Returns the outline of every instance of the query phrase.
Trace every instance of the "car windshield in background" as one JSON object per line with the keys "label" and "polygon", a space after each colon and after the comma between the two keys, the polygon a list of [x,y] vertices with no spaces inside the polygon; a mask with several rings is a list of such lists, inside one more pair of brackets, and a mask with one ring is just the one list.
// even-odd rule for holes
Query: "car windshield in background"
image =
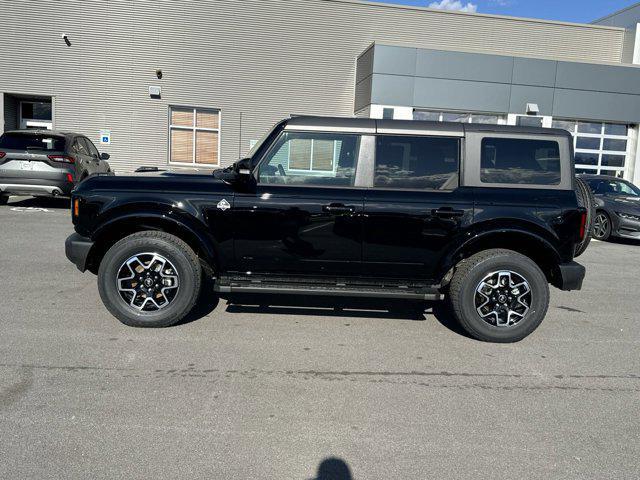
{"label": "car windshield in background", "polygon": [[63,151],[65,147],[65,141],[64,137],[54,135],[44,134],[6,133],[0,136],[0,150],[33,150],[56,151]]}
{"label": "car windshield in background", "polygon": [[640,197],[640,189],[634,185],[630,183],[618,180],[598,179],[590,179],[588,183],[594,194],[600,194],[602,195],[607,194]]}

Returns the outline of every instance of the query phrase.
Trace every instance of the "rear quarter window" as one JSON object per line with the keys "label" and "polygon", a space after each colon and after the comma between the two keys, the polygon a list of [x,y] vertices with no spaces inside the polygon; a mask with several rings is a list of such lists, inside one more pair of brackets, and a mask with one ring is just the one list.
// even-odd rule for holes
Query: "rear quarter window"
{"label": "rear quarter window", "polygon": [[505,184],[559,185],[561,180],[560,147],[558,141],[511,138],[495,138],[487,137],[482,139],[481,150],[481,164],[480,179],[482,183]]}
{"label": "rear quarter window", "polygon": [[42,134],[5,133],[0,138],[0,149],[15,150],[27,150],[64,151],[65,147],[65,141],[64,137],[54,135]]}

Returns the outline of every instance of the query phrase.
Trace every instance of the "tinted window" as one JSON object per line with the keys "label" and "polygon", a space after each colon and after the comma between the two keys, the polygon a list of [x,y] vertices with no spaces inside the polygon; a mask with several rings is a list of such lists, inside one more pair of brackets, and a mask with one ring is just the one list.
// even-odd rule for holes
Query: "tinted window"
{"label": "tinted window", "polygon": [[578,137],[576,141],[576,148],[580,149],[584,149],[599,150],[600,148],[600,138],[588,137]]}
{"label": "tinted window", "polygon": [[399,136],[378,136],[376,144],[376,164],[374,186],[384,188],[429,189],[449,190],[458,187],[459,141],[455,138]]}
{"label": "tinted window", "polygon": [[0,149],[29,150],[64,151],[65,145],[65,141],[64,137],[45,134],[4,133],[0,138]]}
{"label": "tinted window", "polygon": [[481,182],[488,183],[532,184],[543,185],[558,185],[561,178],[559,144],[555,141],[500,138],[483,138],[482,143],[481,166]]}
{"label": "tinted window", "polygon": [[591,179],[587,181],[594,194],[605,194],[629,196],[640,196],[640,190],[632,184],[622,181],[603,179]]}
{"label": "tinted window", "polygon": [[320,133],[298,133],[286,132],[280,136],[261,164],[259,170],[259,182],[294,185],[343,186],[354,186],[355,176],[360,140],[360,135]]}
{"label": "tinted window", "polygon": [[99,157],[99,154],[97,149],[94,145],[88,138],[85,137],[81,140],[83,140],[90,155],[95,157]]}
{"label": "tinted window", "polygon": [[73,151],[78,154],[83,155],[89,155],[89,153],[86,145],[81,137],[77,137],[74,142],[72,148]]}

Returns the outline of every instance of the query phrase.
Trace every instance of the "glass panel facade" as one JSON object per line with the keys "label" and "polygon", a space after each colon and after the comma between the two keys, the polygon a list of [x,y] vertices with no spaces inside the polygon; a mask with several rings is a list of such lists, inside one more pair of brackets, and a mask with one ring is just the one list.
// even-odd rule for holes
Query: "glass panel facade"
{"label": "glass panel facade", "polygon": [[419,120],[453,122],[488,124],[502,124],[506,123],[506,115],[466,112],[448,112],[442,111],[420,110],[416,109],[413,113],[413,120]]}
{"label": "glass panel facade", "polygon": [[570,132],[574,137],[576,173],[584,173],[610,175],[622,177],[627,163],[627,150],[629,146],[629,127],[625,124],[620,124],[596,122],[584,122],[566,119],[554,119],[551,125],[555,128],[561,128]]}

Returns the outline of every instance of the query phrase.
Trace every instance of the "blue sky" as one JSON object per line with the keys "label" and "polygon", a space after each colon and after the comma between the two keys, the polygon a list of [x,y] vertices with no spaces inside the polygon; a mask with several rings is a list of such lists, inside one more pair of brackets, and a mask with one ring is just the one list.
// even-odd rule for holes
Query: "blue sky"
{"label": "blue sky", "polygon": [[585,23],[589,23],[608,14],[634,4],[637,0],[382,0],[386,3],[394,3],[419,6],[428,6],[432,3],[444,3],[454,7],[460,6],[464,8],[469,6],[473,12],[474,6],[478,13],[494,14],[516,16]]}

